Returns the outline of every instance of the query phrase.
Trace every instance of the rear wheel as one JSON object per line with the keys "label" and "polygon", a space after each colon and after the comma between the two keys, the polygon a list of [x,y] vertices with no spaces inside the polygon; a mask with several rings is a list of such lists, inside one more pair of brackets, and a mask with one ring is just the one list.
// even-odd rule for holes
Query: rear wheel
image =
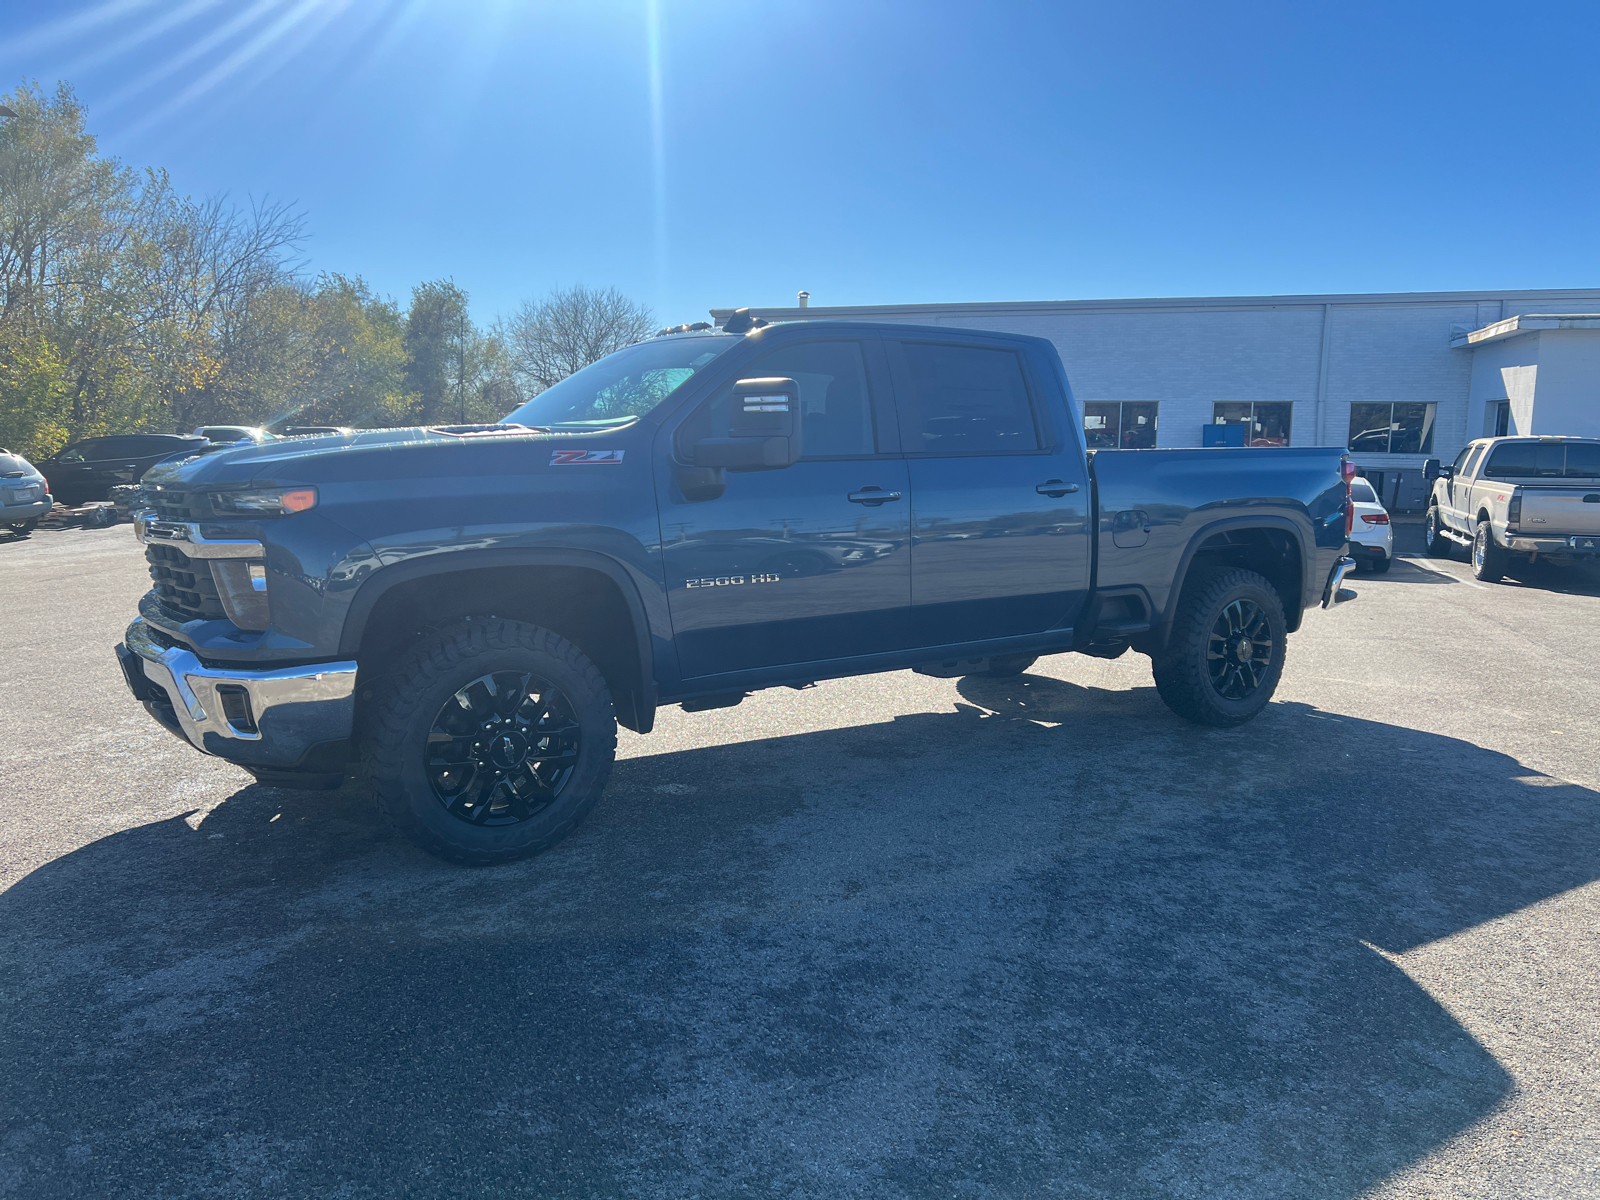
{"label": "rear wheel", "polygon": [[1471,559],[1472,572],[1475,578],[1484,582],[1497,582],[1502,580],[1509,554],[1495,542],[1490,522],[1486,519],[1479,521],[1475,534]]}
{"label": "rear wheel", "polygon": [[8,529],[19,537],[28,537],[37,528],[39,521],[38,517],[26,521],[10,523]]}
{"label": "rear wheel", "polygon": [[1247,570],[1222,568],[1191,581],[1185,588],[1166,648],[1152,666],[1158,692],[1171,710],[1190,721],[1216,727],[1230,727],[1250,720],[1268,704],[1281,676],[1285,659],[1286,621],[1280,597],[1265,577]]}
{"label": "rear wheel", "polygon": [[1432,557],[1449,557],[1451,553],[1451,540],[1444,535],[1438,507],[1434,505],[1427,510],[1424,526],[1424,534],[1427,551]]}
{"label": "rear wheel", "polygon": [[1385,555],[1371,559],[1369,563],[1369,568],[1372,572],[1381,574],[1389,571],[1392,560],[1391,555]]}
{"label": "rear wheel", "polygon": [[378,805],[394,826],[429,852],[457,862],[490,865],[545,851],[571,832],[597,802],[610,776],[617,733],[611,697],[599,672],[578,647],[553,632],[529,624],[492,618],[464,622],[437,632],[414,647],[373,714],[363,748],[364,771]]}

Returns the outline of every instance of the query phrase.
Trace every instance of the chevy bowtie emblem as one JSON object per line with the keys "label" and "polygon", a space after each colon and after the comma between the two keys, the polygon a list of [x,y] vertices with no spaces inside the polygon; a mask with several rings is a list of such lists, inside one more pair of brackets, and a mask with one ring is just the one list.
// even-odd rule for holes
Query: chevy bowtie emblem
{"label": "chevy bowtie emblem", "polygon": [[623,461],[625,450],[591,450],[569,449],[552,451],[550,466],[567,465],[620,465]]}

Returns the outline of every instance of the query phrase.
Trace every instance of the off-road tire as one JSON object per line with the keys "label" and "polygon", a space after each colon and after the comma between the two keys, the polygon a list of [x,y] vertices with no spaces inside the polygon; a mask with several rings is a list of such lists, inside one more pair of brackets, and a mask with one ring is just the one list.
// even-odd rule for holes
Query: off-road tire
{"label": "off-road tire", "polygon": [[1037,659],[1037,655],[1018,654],[992,657],[987,669],[976,673],[971,677],[984,678],[1010,678],[1020,676],[1033,666]]}
{"label": "off-road tire", "polygon": [[1424,528],[1424,535],[1427,551],[1430,556],[1440,558],[1447,558],[1452,556],[1452,541],[1442,533],[1444,526],[1437,505],[1431,505],[1425,517]]}
{"label": "off-road tire", "polygon": [[[438,630],[414,645],[363,715],[362,774],[379,809],[393,827],[428,852],[454,862],[475,865],[498,864],[540,853],[570,834],[600,799],[613,767],[617,728],[611,695],[599,671],[577,646],[548,629],[496,617],[461,622]],[[555,685],[567,699],[580,730],[578,759],[569,779],[549,805],[516,824],[478,827],[450,813],[434,792],[423,765],[429,732],[444,703],[473,679],[501,671],[531,672]]]}
{"label": "off-road tire", "polygon": [[1490,521],[1480,520],[1476,530],[1471,555],[1471,566],[1473,577],[1482,582],[1492,583],[1502,580],[1510,555],[1495,541]]}
{"label": "off-road tire", "polygon": [[[1218,568],[1199,575],[1186,582],[1166,647],[1153,662],[1153,674],[1160,697],[1174,713],[1196,723],[1219,728],[1237,726],[1253,718],[1269,703],[1284,668],[1287,625],[1281,600],[1269,581],[1258,573],[1238,568]],[[1228,607],[1238,599],[1252,605],[1263,616],[1271,636],[1270,657],[1258,684],[1242,699],[1225,698],[1213,683],[1210,656],[1213,628]]]}

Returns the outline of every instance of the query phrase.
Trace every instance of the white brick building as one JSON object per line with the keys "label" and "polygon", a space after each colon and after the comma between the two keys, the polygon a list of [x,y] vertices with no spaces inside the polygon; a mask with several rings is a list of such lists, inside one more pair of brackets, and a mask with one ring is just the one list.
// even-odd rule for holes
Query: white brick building
{"label": "white brick building", "polygon": [[[768,321],[851,319],[990,329],[1047,337],[1058,347],[1093,438],[1107,445],[1199,446],[1204,438],[1248,438],[1258,444],[1347,446],[1393,507],[1416,508],[1423,496],[1420,468],[1425,456],[1451,460],[1467,440],[1496,432],[1600,435],[1600,289],[1568,290],[1152,299],[752,309]],[[1202,433],[1219,422],[1243,428]],[[716,309],[719,325],[731,310]]]}

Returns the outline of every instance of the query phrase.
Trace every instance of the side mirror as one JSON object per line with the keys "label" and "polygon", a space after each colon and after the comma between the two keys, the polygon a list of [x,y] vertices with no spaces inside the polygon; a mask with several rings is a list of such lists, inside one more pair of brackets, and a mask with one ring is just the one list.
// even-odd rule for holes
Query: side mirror
{"label": "side mirror", "polygon": [[1425,481],[1431,483],[1441,475],[1441,461],[1436,458],[1429,458],[1424,461],[1423,470]]}
{"label": "side mirror", "polygon": [[694,466],[699,467],[718,467],[751,470],[786,468],[798,460],[801,450],[800,426],[797,418],[800,397],[798,384],[791,378],[755,378],[739,380],[734,384],[728,438],[704,438],[694,445]]}

